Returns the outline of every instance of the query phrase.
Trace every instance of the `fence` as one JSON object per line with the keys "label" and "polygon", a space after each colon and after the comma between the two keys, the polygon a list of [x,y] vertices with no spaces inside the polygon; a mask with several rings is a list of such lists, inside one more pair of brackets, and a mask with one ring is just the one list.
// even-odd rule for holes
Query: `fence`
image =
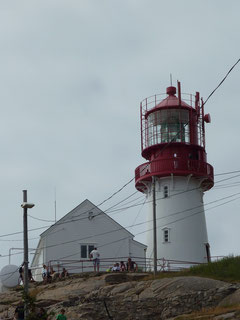
{"label": "fence", "polygon": [[[79,260],[62,260],[50,260],[48,263],[49,271],[51,266],[56,273],[61,273],[63,268],[67,270],[70,275],[73,274],[92,272],[94,270],[93,265],[93,261],[89,259]],[[190,268],[190,267],[195,265],[206,264],[204,263],[193,261],[173,260],[169,259],[161,258],[157,260],[157,268],[158,272],[175,272]],[[135,271],[140,272],[144,272],[151,273],[153,270],[153,258],[131,257],[132,261],[136,263],[135,267]],[[129,257],[121,257],[115,258],[111,257],[101,259],[100,264],[100,271],[103,272],[110,271],[114,264],[122,261],[126,264]],[[42,265],[37,267],[32,268],[34,278],[38,281],[42,281],[41,270]],[[211,260],[212,262],[223,258],[226,256],[213,256]]]}
{"label": "fence", "polygon": [[[83,260],[50,260],[48,266],[53,268],[56,272],[61,272],[62,268],[66,268],[69,273],[76,273],[89,272],[93,271],[93,264],[92,260],[87,259]],[[168,272],[175,271],[179,271],[190,267],[195,265],[204,264],[204,263],[197,262],[191,261],[173,260],[161,258],[157,260],[157,270],[161,272],[167,271]],[[151,272],[153,269],[153,259],[150,258],[132,257],[130,258],[136,263],[137,267],[137,271],[147,272]],[[119,263],[122,261],[126,264],[128,257],[119,257],[117,258],[107,258],[101,259],[100,271],[106,271],[113,267],[115,263]]]}

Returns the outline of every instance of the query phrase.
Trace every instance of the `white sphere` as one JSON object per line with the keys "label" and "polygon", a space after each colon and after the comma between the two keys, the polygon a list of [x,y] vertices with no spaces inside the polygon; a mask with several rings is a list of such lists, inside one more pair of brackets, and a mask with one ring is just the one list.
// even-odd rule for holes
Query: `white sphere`
{"label": "white sphere", "polygon": [[3,267],[0,273],[0,278],[3,286],[10,288],[14,287],[18,285],[19,275],[19,267],[15,265],[7,265]]}

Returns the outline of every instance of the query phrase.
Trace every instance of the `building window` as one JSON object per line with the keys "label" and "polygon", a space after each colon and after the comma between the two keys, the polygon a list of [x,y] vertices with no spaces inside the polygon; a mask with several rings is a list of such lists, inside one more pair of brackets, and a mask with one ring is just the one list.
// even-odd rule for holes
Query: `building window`
{"label": "building window", "polygon": [[87,258],[87,246],[85,245],[81,245],[81,258]]}
{"label": "building window", "polygon": [[166,228],[164,228],[163,231],[163,242],[166,243],[170,242],[170,229]]}
{"label": "building window", "polygon": [[85,245],[80,245],[80,258],[84,259],[89,258],[89,256],[92,250],[94,250],[95,245],[91,244],[83,244]]}
{"label": "building window", "polygon": [[168,186],[164,186],[164,188],[163,192],[164,198],[166,198],[170,195],[169,194]]}
{"label": "building window", "polygon": [[93,248],[96,246],[92,245],[89,245],[88,248],[88,253],[90,256],[91,251],[95,249]]}

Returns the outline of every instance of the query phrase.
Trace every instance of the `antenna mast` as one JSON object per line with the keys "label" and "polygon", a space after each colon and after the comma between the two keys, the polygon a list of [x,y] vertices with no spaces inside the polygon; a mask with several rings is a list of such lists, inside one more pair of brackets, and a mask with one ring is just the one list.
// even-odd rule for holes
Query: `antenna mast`
{"label": "antenna mast", "polygon": [[54,199],[54,204],[55,218],[55,224],[57,220],[57,216],[56,205],[56,187],[55,187],[54,191],[54,195],[55,201]]}

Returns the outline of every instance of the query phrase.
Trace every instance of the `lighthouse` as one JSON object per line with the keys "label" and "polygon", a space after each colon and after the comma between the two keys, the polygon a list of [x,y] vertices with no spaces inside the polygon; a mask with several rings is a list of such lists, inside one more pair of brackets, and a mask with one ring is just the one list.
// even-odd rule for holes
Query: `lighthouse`
{"label": "lighthouse", "polygon": [[142,156],[148,161],[135,169],[135,183],[136,189],[145,194],[148,206],[147,227],[147,255],[148,261],[153,261],[154,251],[157,258],[167,260],[169,265],[177,263],[188,265],[195,263],[205,263],[210,261],[210,246],[208,240],[203,198],[204,193],[213,187],[214,183],[213,167],[207,163],[207,156],[205,148],[205,123],[210,123],[210,115],[204,113],[204,104],[199,93],[193,94],[181,94],[181,85],[178,81],[177,87],[171,86],[166,89],[166,94],[155,95],[145,99],[140,103],[141,127],[141,146]]}

